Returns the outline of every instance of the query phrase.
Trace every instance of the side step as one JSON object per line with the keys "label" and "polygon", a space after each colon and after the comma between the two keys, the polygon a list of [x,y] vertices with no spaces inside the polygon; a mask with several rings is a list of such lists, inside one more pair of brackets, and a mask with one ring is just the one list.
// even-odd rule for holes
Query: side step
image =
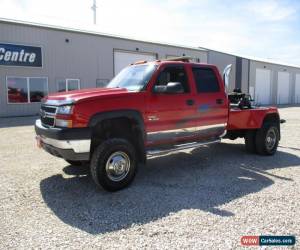
{"label": "side step", "polygon": [[182,150],[195,148],[206,145],[220,142],[221,140],[219,139],[217,139],[215,140],[203,142],[195,142],[183,144],[174,145],[173,147],[157,149],[153,149],[147,150],[147,156],[151,157],[152,156],[157,156],[167,154],[173,152]]}

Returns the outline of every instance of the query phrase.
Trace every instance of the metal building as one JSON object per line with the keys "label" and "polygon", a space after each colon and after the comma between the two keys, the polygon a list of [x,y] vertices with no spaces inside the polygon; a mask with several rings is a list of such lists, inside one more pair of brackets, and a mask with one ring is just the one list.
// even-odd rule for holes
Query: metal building
{"label": "metal building", "polygon": [[250,93],[256,103],[261,105],[278,104],[300,104],[300,66],[281,64],[283,63],[273,61],[260,59],[252,57],[246,57],[238,56],[216,51],[208,50],[208,63],[217,65],[221,73],[226,65],[231,64],[233,65],[232,70],[229,89],[240,88],[243,92]]}
{"label": "metal building", "polygon": [[216,64],[221,72],[229,64],[233,65],[230,82],[230,89],[239,88],[246,92],[250,92],[259,104],[275,104],[300,103],[300,67],[285,65],[232,55],[202,48],[197,48],[143,41],[86,31],[39,24],[27,23],[19,21],[0,19],[0,117],[34,115],[38,113],[41,98],[49,93],[93,87],[104,87],[110,79],[124,67],[133,62],[140,60],[152,60],[184,55],[192,57],[195,62]]}
{"label": "metal building", "polygon": [[135,40],[78,30],[26,23],[8,20],[0,20],[0,116],[21,116],[38,114],[41,97],[53,92],[103,86],[117,73],[126,66],[138,60],[151,60],[184,55],[192,57],[194,61],[207,63],[207,51],[202,49],[186,47]]}
{"label": "metal building", "polygon": [[259,61],[255,59],[250,60],[249,75],[249,91],[254,97],[258,103],[263,104],[300,104],[300,68],[292,65],[288,65],[276,64],[276,62],[264,61]]}

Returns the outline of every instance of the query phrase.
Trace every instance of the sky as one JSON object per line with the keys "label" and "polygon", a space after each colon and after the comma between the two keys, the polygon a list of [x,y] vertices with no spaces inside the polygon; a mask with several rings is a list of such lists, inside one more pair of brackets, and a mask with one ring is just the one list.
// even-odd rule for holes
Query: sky
{"label": "sky", "polygon": [[300,66],[300,0],[294,0],[183,0],[128,0],[124,1],[110,0],[97,0],[97,24],[93,25],[93,13],[91,9],[93,0],[0,0],[0,17],[61,26],[90,30],[138,39],[170,43],[174,44],[207,48],[240,55],[262,58]]}

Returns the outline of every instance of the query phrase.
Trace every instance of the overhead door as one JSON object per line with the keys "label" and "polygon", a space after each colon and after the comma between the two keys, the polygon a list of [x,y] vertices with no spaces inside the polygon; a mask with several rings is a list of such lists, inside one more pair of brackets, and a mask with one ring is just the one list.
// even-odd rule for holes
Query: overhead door
{"label": "overhead door", "polygon": [[300,74],[296,74],[295,90],[295,103],[300,103]]}
{"label": "overhead door", "polygon": [[279,72],[278,75],[278,79],[277,96],[277,104],[288,104],[289,102],[289,88],[290,82],[289,80],[290,74],[286,72]]}
{"label": "overhead door", "polygon": [[114,51],[114,72],[115,76],[117,74],[124,68],[132,63],[143,60],[150,61],[156,60],[156,55],[154,54],[146,53],[142,53],[123,51]]}
{"label": "overhead door", "polygon": [[271,99],[270,96],[271,76],[271,72],[270,70],[260,69],[256,69],[256,75],[255,94],[255,99],[256,103],[261,104],[270,104]]}

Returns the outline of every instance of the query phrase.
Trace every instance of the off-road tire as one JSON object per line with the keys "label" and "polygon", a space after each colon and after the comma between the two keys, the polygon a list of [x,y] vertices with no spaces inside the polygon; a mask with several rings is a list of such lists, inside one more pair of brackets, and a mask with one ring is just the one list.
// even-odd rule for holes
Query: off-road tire
{"label": "off-road tire", "polygon": [[[113,139],[109,139],[105,141],[98,146],[96,148],[93,153],[91,160],[90,168],[92,177],[97,186],[103,188],[108,191],[114,192],[124,188],[128,186],[133,180],[135,176],[137,168],[137,163],[136,150],[128,140],[115,138]],[[114,181],[110,178],[108,172],[107,174],[106,166],[109,158],[116,152],[121,152],[125,153],[128,157],[130,161],[130,166],[127,175],[123,179],[118,181]]]}
{"label": "off-road tire", "polygon": [[[274,155],[277,150],[278,145],[280,136],[279,131],[278,125],[275,123],[265,123],[257,132],[255,137],[256,147],[257,153],[261,155]],[[275,136],[275,139],[274,144],[272,147],[268,147],[268,141],[267,137],[270,136],[270,133]],[[273,144],[272,142],[271,146]]]}
{"label": "off-road tire", "polygon": [[256,147],[256,131],[252,130],[250,130],[246,132],[245,137],[245,147],[247,152],[251,153],[255,153],[257,152]]}
{"label": "off-road tire", "polygon": [[81,166],[88,165],[89,162],[87,161],[78,161],[68,160],[64,160],[67,162],[71,165],[74,166]]}

